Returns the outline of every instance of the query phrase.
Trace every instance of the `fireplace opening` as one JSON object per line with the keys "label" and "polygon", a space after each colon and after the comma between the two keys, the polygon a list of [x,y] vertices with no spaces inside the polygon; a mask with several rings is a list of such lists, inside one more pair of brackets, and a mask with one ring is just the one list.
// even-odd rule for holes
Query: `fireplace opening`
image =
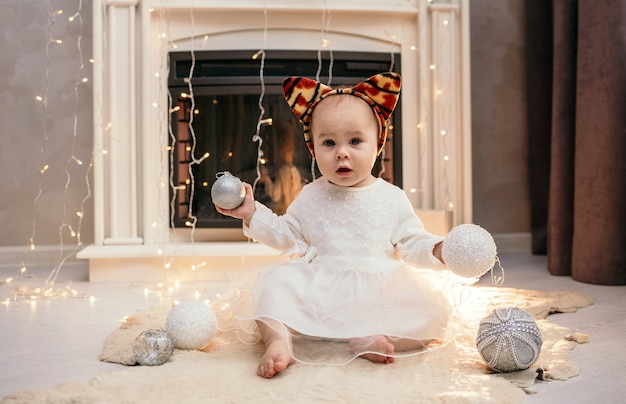
{"label": "fireplace opening", "polygon": [[[278,214],[283,214],[289,204],[304,185],[320,175],[316,169],[311,173],[311,157],[303,140],[302,127],[283,98],[282,81],[286,76],[303,76],[315,78],[320,70],[319,81],[329,83],[328,71],[332,73],[331,87],[353,85],[374,74],[391,70],[393,60],[393,70],[400,73],[400,54],[364,52],[344,52],[322,53],[319,59],[317,51],[301,51],[267,50],[261,79],[261,57],[252,58],[256,51],[222,51],[170,52],[169,90],[172,98],[170,153],[172,188],[171,224],[176,227],[190,226],[190,217],[195,215],[197,228],[233,228],[241,226],[241,221],[218,214],[211,200],[210,191],[218,173],[227,171],[252,185],[258,177],[254,197]],[[402,169],[401,102],[399,102],[389,124],[387,143],[373,170],[373,174],[402,187]],[[258,130],[262,141],[260,154],[259,143],[253,139]],[[271,123],[259,124],[259,120],[271,119]],[[191,73],[191,85],[190,90],[187,78]],[[265,111],[261,118],[260,102]],[[200,164],[189,164],[194,160]]]}

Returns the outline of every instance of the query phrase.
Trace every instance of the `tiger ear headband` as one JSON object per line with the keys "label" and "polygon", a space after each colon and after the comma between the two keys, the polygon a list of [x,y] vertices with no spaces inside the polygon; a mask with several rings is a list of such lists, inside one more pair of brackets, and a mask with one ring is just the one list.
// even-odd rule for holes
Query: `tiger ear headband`
{"label": "tiger ear headband", "polygon": [[349,87],[333,89],[326,85],[311,79],[303,77],[288,77],[283,82],[283,92],[288,104],[303,125],[304,137],[307,146],[312,155],[315,156],[310,129],[311,117],[314,109],[320,101],[329,96],[340,94],[346,94],[356,96],[367,102],[376,114],[380,124],[380,129],[378,141],[378,154],[382,151],[387,135],[387,120],[391,115],[397,103],[401,87],[401,78],[399,74],[394,72],[387,72],[374,75],[353,87]]}

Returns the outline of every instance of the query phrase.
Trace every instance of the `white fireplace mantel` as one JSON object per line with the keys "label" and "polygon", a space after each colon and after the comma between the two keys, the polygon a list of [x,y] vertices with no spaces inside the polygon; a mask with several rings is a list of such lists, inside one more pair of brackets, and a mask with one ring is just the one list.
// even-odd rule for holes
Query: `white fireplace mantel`
{"label": "white fireplace mantel", "polygon": [[213,0],[94,0],[94,187],[95,241],[76,256],[89,260],[90,280],[158,281],[173,275],[183,279],[224,279],[225,273],[253,262],[277,259],[277,252],[244,239],[240,229],[170,229],[169,224],[169,197],[167,55],[170,50],[285,49],[312,50],[342,50],[397,52],[401,55],[403,117],[403,187],[416,209],[442,213],[438,217],[453,217],[449,225],[472,222],[469,36],[469,0],[432,1],[424,0],[272,0],[237,0],[225,5]]}

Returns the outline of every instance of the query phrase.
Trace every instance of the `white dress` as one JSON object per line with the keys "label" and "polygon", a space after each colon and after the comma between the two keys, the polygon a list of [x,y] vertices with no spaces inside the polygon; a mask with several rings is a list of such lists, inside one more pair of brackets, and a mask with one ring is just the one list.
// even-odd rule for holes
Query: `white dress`
{"label": "white dress", "polygon": [[[322,177],[305,186],[284,215],[279,216],[257,201],[255,214],[244,232],[247,236],[276,249],[298,257],[261,269],[250,291],[252,304],[247,305],[248,313],[235,313],[240,319],[261,320],[280,331],[290,341],[302,335],[318,340],[346,341],[356,337],[386,336],[389,340],[408,339],[423,341],[441,339],[445,333],[450,314],[448,302],[435,287],[418,274],[417,268],[446,269],[432,254],[435,244],[443,239],[426,232],[402,189],[379,179],[369,186],[354,188],[341,187],[330,183]],[[304,362],[327,361],[304,349],[298,350],[295,343],[290,348],[295,359]],[[347,363],[361,353],[372,351],[364,348],[362,352],[349,352],[345,343],[342,348],[347,356],[330,360]]]}

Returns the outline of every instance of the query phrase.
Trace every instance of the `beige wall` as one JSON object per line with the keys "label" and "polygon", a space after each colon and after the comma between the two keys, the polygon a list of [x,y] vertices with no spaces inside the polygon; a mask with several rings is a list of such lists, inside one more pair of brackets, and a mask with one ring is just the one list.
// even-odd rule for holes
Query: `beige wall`
{"label": "beige wall", "polygon": [[[84,77],[91,79],[91,2],[82,2],[83,30],[77,17],[71,23],[68,19],[78,11],[79,2],[75,0],[42,1],[38,0],[5,0],[0,3],[0,188],[0,246],[26,246],[34,228],[36,245],[60,245],[59,231],[62,221],[77,229],[78,223],[77,212],[87,192],[85,177],[92,150],[92,107],[90,82],[78,85],[76,97],[73,85]],[[82,240],[85,244],[93,240],[93,223],[90,199],[85,205],[85,218],[82,228]],[[76,244],[68,229],[63,228],[64,243]],[[79,41],[83,53],[84,69],[80,72]],[[47,96],[47,105],[36,100],[37,96]],[[39,169],[47,164],[50,168],[41,176]],[[68,161],[72,155],[84,163],[81,167],[75,160]],[[63,14],[54,14],[58,10],[63,10]],[[61,44],[52,42],[58,39],[62,40]],[[35,200],[42,191],[36,205]]]}
{"label": "beige wall", "polygon": [[473,164],[473,207],[474,221],[494,233],[526,233],[530,231],[526,138],[525,56],[524,21],[524,0],[471,0],[471,25],[471,52]]}
{"label": "beige wall", "polygon": [[[77,21],[69,22],[67,18],[76,12],[78,1],[62,0],[53,2],[53,11],[63,8],[64,14],[56,17],[49,27],[48,3],[37,0],[11,0],[0,3],[0,165],[0,228],[0,246],[25,246],[32,232],[34,214],[37,245],[58,245],[60,218],[67,214],[66,222],[76,227],[75,213],[86,194],[85,168],[89,161],[92,147],[91,135],[92,117],[91,87],[89,83],[78,86],[78,103],[74,107],[73,83],[83,77],[91,78],[91,2],[82,2],[83,32]],[[494,233],[529,232],[529,208],[527,188],[525,124],[523,0],[471,0],[471,22],[473,164],[474,220]],[[85,204],[86,213],[81,236],[83,243],[93,241],[92,200]],[[79,36],[86,66],[79,78],[77,44]],[[68,152],[73,146],[75,156],[84,162],[84,167],[68,162]],[[47,91],[50,102],[45,109],[34,97]],[[50,44],[47,58],[45,48],[50,38],[63,38],[63,44]],[[37,170],[45,163],[51,167],[42,177]],[[65,167],[69,167],[71,181],[68,186]],[[42,193],[36,206],[33,204],[41,186]],[[74,117],[77,117],[77,131],[74,137]],[[65,243],[72,242],[66,236]]]}

